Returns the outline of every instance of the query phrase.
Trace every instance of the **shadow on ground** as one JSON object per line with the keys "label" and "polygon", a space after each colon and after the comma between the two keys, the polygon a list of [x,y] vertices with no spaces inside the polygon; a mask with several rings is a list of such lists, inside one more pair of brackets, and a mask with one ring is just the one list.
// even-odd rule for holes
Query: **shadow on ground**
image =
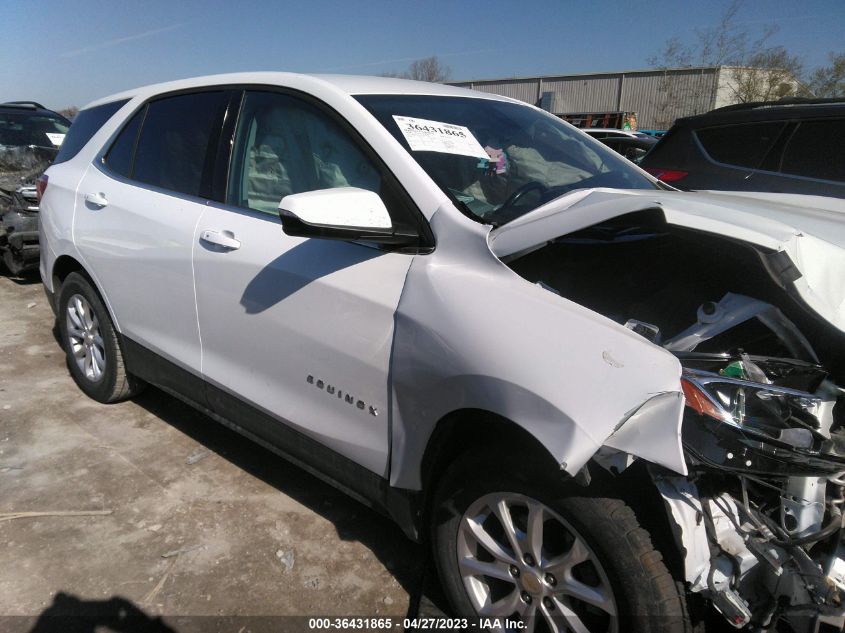
{"label": "shadow on ground", "polygon": [[307,472],[222,425],[179,400],[155,388],[148,388],[132,401],[149,412],[244,471],[270,485],[331,522],[340,539],[359,542],[367,547],[391,573],[409,595],[409,617],[443,614],[448,608],[434,570],[434,564],[426,546],[410,541],[391,520],[371,510]]}

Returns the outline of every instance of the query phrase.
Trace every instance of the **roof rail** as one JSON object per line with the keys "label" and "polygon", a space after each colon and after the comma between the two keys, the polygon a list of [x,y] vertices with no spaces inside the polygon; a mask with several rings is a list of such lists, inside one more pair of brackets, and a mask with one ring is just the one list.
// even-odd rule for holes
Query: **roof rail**
{"label": "roof rail", "polygon": [[819,98],[786,97],[776,101],[761,101],[741,103],[725,106],[715,109],[709,112],[722,112],[748,110],[763,107],[789,106],[796,105],[817,105],[845,103],[845,97]]}
{"label": "roof rail", "polygon": [[48,109],[40,103],[33,101],[10,101],[8,102],[0,103],[0,105],[7,106],[15,106],[26,107],[36,109]]}

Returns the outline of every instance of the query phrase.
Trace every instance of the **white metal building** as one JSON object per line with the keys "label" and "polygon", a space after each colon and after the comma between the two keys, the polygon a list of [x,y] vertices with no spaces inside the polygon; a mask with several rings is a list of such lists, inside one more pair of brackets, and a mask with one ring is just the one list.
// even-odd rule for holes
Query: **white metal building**
{"label": "white metal building", "polygon": [[607,112],[633,112],[637,114],[638,127],[642,129],[652,128],[667,129],[676,118],[701,113],[735,102],[731,88],[732,78],[739,69],[725,66],[642,70],[618,72],[480,80],[449,83],[454,85],[515,98],[544,108],[556,114],[581,114]]}

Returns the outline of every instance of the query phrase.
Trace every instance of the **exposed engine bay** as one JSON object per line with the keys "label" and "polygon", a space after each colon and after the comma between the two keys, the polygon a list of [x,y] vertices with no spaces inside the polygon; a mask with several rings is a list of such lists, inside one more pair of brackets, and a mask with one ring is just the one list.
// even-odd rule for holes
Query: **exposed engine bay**
{"label": "exposed engine bay", "polygon": [[682,435],[688,477],[651,464],[648,469],[672,518],[674,535],[684,562],[684,578],[689,592],[704,597],[736,628],[812,631],[821,623],[842,627],[845,596],[845,547],[842,542],[845,495],[845,389],[845,334],[807,308],[791,290],[791,282],[801,276],[786,256],[743,242],[667,224],[659,212],[639,211],[569,234],[505,261],[521,277],[614,320],[675,354],[683,367],[681,385],[686,401]]}

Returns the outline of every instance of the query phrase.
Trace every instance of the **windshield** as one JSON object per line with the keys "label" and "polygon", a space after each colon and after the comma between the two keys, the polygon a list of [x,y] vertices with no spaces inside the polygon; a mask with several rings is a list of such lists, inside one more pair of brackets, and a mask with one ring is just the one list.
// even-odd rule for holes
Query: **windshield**
{"label": "windshield", "polygon": [[567,192],[578,188],[607,187],[627,189],[656,189],[656,185],[623,158],[564,122],[533,108],[513,103],[478,98],[406,95],[366,95],[356,97],[406,149],[435,182],[466,212],[481,222],[499,225],[514,219]]}
{"label": "windshield", "polygon": [[69,122],[53,115],[22,112],[0,111],[0,145],[15,146],[34,146],[54,148],[60,146],[69,127]]}

